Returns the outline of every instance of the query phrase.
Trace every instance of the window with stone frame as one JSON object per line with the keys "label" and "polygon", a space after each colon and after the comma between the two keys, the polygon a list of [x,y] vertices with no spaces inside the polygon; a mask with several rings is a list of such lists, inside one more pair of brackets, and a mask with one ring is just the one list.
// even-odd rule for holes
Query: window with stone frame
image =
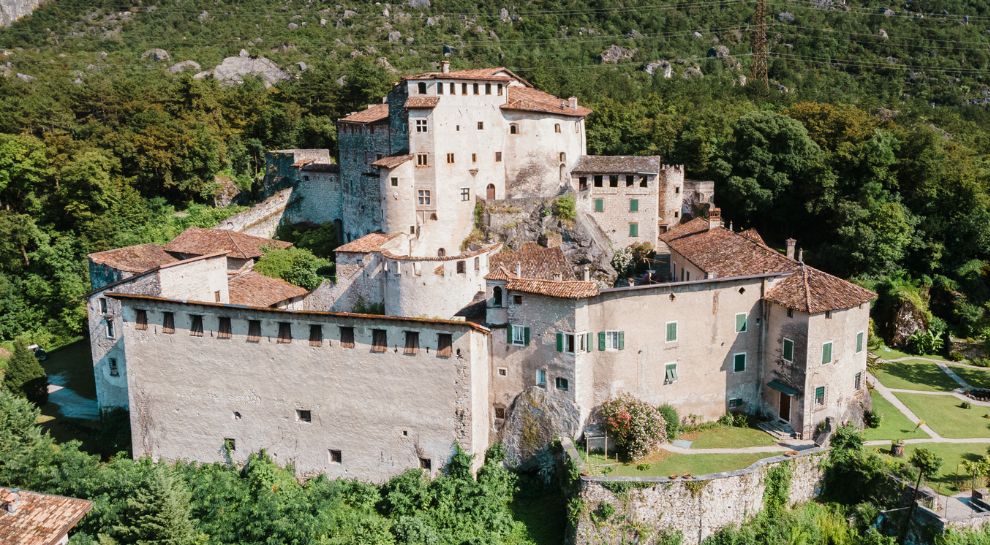
{"label": "window with stone frame", "polygon": [[610,175],[609,178],[609,187],[612,188],[617,188],[618,186],[619,176],[617,175]]}
{"label": "window with stone frame", "polygon": [[191,336],[201,337],[204,335],[203,316],[201,315],[190,315],[191,320],[190,331]]}
{"label": "window with stone frame", "polygon": [[119,369],[118,362],[116,358],[108,358],[108,365],[109,375],[112,377],[119,377]]}
{"label": "window with stone frame", "polygon": [[148,330],[148,320],[147,311],[143,309],[136,309],[135,312],[136,313],[135,320],[135,330]]}
{"label": "window with stone frame", "polygon": [[665,365],[665,374],[664,385],[672,384],[678,380],[677,365],[676,363],[669,363]]}
{"label": "window with stone frame", "polygon": [[565,391],[565,392],[569,390],[569,383],[568,379],[561,377],[555,377],[555,389],[559,391]]}
{"label": "window with stone frame", "polygon": [[323,345],[323,328],[321,324],[310,324],[309,344],[310,346],[319,347]]}
{"label": "window with stone frame", "polygon": [[260,342],[261,336],[261,320],[248,320],[248,331],[247,342],[251,342],[256,343]]}
{"label": "window with stone frame", "polygon": [[340,334],[340,344],[342,348],[346,348],[350,349],[354,348],[355,344],[355,335],[354,328],[350,326],[339,326]]}
{"label": "window with stone frame", "polygon": [[536,376],[535,380],[536,382],[536,386],[545,388],[547,384],[547,373],[545,369],[536,369]]}
{"label": "window with stone frame", "polygon": [[814,399],[816,407],[821,407],[825,405],[826,397],[826,386],[815,387],[814,395]]}
{"label": "window with stone frame", "polygon": [[746,353],[737,353],[733,355],[733,371],[738,373],[739,372],[744,372],[746,369],[746,363],[747,357]]}
{"label": "window with stone frame", "polygon": [[163,312],[163,319],[162,332],[166,334],[173,334],[175,330],[174,321],[174,313],[166,311],[167,312]]}
{"label": "window with stone frame", "polygon": [[328,459],[330,464],[342,464],[342,451],[334,449],[328,449]]}
{"label": "window with stone frame", "polygon": [[391,182],[391,186],[396,187],[399,185],[399,181],[398,177],[391,177],[390,182]]}
{"label": "window with stone frame", "polygon": [[115,339],[115,331],[113,319],[112,317],[108,317],[104,319],[105,325],[106,337],[109,339]]}
{"label": "window with stone frame", "polygon": [[231,318],[222,316],[218,318],[217,339],[231,339],[232,335]]}
{"label": "window with stone frame", "polygon": [[461,188],[460,193],[462,202],[463,201],[469,201],[470,199],[470,188]]}
{"label": "window with stone frame", "polygon": [[419,333],[411,331],[404,331],[405,338],[404,355],[417,355],[419,348]]}
{"label": "window with stone frame", "polygon": [[418,94],[427,94],[427,84],[424,82],[419,82],[417,86],[418,90]]}
{"label": "window with stone frame", "polygon": [[288,344],[292,342],[291,322],[278,322],[278,332],[277,343],[282,344]]}
{"label": "window with stone frame", "polygon": [[422,153],[417,153],[417,167],[424,167],[429,166],[428,154]]}
{"label": "window with stone frame", "polygon": [[423,206],[427,206],[431,205],[431,194],[430,190],[418,190],[418,204]]}
{"label": "window with stone frame", "polygon": [[383,329],[372,329],[372,345],[371,352],[384,353],[387,349],[387,332]]}
{"label": "window with stone frame", "polygon": [[452,334],[446,333],[438,333],[437,352],[437,357],[444,358],[449,358],[452,354]]}
{"label": "window with stone frame", "polygon": [[108,310],[108,303],[106,298],[101,297],[99,300],[100,313],[103,314],[107,314]]}
{"label": "window with stone frame", "polygon": [[747,331],[748,325],[748,315],[745,313],[737,313],[735,316],[735,331],[738,333],[742,333]]}

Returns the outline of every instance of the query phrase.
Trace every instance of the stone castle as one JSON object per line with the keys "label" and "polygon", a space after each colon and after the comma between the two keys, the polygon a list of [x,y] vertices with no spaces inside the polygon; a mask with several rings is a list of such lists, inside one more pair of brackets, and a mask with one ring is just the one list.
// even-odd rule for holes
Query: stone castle
{"label": "stone castle", "polygon": [[[164,246],[140,245],[90,255],[89,329],[100,408],[129,409],[135,457],[240,462],[260,448],[302,473],[380,481],[413,467],[439,471],[457,446],[479,456],[493,441],[513,442],[522,399],[539,399],[565,414],[553,432],[577,438],[596,426],[595,409],[606,400],[626,392],[654,404],[670,403],[683,414],[712,420],[732,411],[760,413],[797,437],[811,438],[843,421],[858,420],[869,400],[864,379],[869,306],[873,293],[804,264],[790,240],[785,254],[774,250],[753,230],[738,232],[723,225],[717,207],[690,219],[695,209],[711,200],[711,183],[686,180],[682,166],[665,164],[660,157],[586,156],[585,106],[542,92],[506,68],[452,70],[443,62],[439,71],[402,77],[382,102],[338,120],[339,156],[334,163],[326,150],[282,150],[269,153],[268,174],[276,187],[270,200],[214,229],[189,229]],[[578,227],[606,254],[644,242],[655,248],[663,267],[623,286],[592,279],[588,266],[569,260],[559,245],[561,234],[549,233],[544,244],[499,241],[477,236],[479,207],[573,194]],[[311,292],[251,270],[266,248],[289,245],[270,238],[279,222],[333,223],[344,244],[335,249],[336,279]]]}

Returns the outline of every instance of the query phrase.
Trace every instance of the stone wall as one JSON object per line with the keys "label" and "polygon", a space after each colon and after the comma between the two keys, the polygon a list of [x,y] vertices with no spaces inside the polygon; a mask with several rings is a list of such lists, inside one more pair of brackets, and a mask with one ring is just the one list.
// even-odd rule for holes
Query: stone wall
{"label": "stone wall", "polygon": [[[642,536],[662,532],[681,532],[684,545],[696,545],[723,527],[739,525],[755,516],[764,508],[764,495],[771,469],[782,464],[790,464],[789,506],[810,500],[819,495],[823,471],[821,464],[826,452],[822,449],[811,449],[793,457],[781,456],[761,460],[746,469],[686,479],[617,477],[581,477],[579,496],[583,506],[574,531],[576,544],[616,544],[634,542],[649,542]],[[595,514],[603,503],[614,507],[614,513],[605,520]]]}
{"label": "stone wall", "polygon": [[282,219],[293,192],[291,188],[278,191],[260,203],[243,212],[232,216],[216,227],[260,237],[272,238]]}

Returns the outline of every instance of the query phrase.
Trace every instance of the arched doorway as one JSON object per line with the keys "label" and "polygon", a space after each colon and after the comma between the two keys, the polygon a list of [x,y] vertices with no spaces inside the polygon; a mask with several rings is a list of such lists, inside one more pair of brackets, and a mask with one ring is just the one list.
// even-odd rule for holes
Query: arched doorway
{"label": "arched doorway", "polygon": [[495,188],[494,184],[491,183],[487,185],[486,190],[486,200],[495,200]]}

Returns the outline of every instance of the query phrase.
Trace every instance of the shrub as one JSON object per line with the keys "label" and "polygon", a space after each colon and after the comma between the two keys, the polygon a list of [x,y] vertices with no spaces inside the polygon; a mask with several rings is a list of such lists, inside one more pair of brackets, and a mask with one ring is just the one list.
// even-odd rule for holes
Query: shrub
{"label": "shrub", "polygon": [[964,401],[960,403],[960,408],[965,409],[971,409],[972,406],[970,402],[968,401]]}
{"label": "shrub", "polygon": [[971,363],[976,366],[981,367],[990,367],[990,358],[984,357],[977,357],[972,360]]}
{"label": "shrub", "polygon": [[947,357],[951,361],[958,362],[964,360],[965,356],[961,353],[957,351],[950,351]]}
{"label": "shrub", "polygon": [[556,199],[553,204],[552,214],[561,220],[568,221],[574,221],[576,218],[576,204],[574,194],[567,194]]}
{"label": "shrub", "polygon": [[658,408],[624,393],[620,397],[604,402],[600,408],[600,413],[607,432],[613,440],[619,456],[626,461],[640,458],[651,452],[666,436],[665,421]]}
{"label": "shrub", "polygon": [[669,404],[664,404],[658,409],[665,422],[666,432],[666,436],[669,441],[674,439],[680,431],[680,420],[676,409]]}
{"label": "shrub", "polygon": [[24,397],[38,405],[43,405],[47,400],[47,375],[24,339],[17,339],[14,344],[14,349],[3,376],[3,386],[13,394]]}
{"label": "shrub", "polygon": [[264,254],[255,265],[254,270],[264,275],[274,278],[278,278],[311,291],[317,288],[329,272],[332,264],[329,260],[315,256],[311,251],[305,249],[292,247],[283,249],[264,249]]}
{"label": "shrub", "polygon": [[878,413],[871,410],[864,411],[864,422],[867,427],[872,428],[877,428],[881,425],[882,421],[882,416]]}

